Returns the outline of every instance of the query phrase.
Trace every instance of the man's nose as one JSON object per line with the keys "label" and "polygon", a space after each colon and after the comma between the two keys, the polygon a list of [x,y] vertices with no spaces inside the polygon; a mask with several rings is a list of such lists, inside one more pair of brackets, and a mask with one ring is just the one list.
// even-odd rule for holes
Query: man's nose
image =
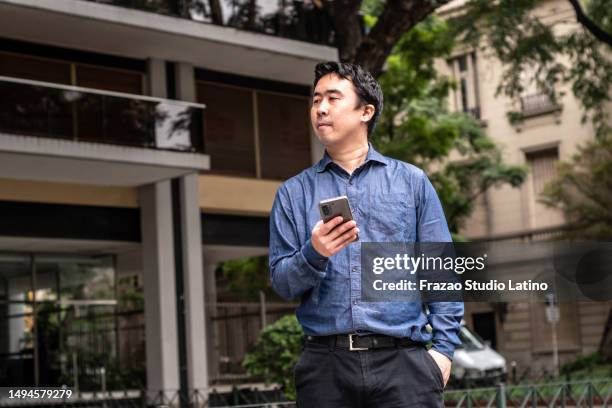
{"label": "man's nose", "polygon": [[328,114],[329,104],[324,100],[323,100],[318,104],[317,109],[317,115],[320,116],[326,115]]}

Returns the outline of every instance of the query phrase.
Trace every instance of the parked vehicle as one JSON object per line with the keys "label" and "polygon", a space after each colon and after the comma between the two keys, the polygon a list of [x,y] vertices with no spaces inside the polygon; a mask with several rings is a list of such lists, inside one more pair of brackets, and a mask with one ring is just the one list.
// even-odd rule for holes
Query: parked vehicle
{"label": "parked vehicle", "polygon": [[498,353],[476,333],[463,324],[459,334],[463,344],[455,350],[451,374],[451,383],[460,387],[467,387],[477,385],[493,385],[505,381],[507,376],[506,361],[504,357]]}

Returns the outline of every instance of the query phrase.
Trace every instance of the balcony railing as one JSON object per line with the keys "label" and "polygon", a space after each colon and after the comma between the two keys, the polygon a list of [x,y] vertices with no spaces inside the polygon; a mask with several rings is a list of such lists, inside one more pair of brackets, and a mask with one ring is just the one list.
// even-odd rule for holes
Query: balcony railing
{"label": "balcony railing", "polygon": [[521,106],[521,112],[523,117],[528,117],[537,116],[550,113],[553,113],[561,110],[561,106],[551,100],[549,96],[545,94],[534,94],[532,95],[525,95],[520,98]]}
{"label": "balcony railing", "polygon": [[332,45],[336,42],[332,22],[326,11],[314,1],[270,0],[84,0],[100,3],[132,8],[191,20],[200,22],[232,27],[245,30],[319,44]]}
{"label": "balcony railing", "polygon": [[0,76],[0,133],[25,135],[59,139],[188,152],[204,153],[203,144],[203,109],[205,105],[144,96],[113,92]]}

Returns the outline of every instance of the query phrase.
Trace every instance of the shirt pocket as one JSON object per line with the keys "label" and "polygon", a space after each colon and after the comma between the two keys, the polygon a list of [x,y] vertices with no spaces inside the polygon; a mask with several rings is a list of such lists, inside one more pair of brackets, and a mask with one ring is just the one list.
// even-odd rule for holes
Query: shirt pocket
{"label": "shirt pocket", "polygon": [[371,195],[368,210],[368,223],[367,228],[382,234],[394,234],[408,229],[410,225],[409,214],[409,205],[407,201],[407,195],[400,193],[387,193],[385,194],[379,194]]}

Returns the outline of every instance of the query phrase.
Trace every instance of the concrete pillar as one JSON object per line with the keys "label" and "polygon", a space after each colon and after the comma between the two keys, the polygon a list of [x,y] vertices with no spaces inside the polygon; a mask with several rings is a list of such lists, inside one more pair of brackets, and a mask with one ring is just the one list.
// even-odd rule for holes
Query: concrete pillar
{"label": "concrete pillar", "polygon": [[207,264],[204,266],[205,296],[206,325],[207,329],[207,345],[208,365],[209,379],[218,378],[220,374],[219,369],[219,334],[216,329],[214,319],[217,315],[217,297],[215,273],[218,264]]}
{"label": "concrete pillar", "polygon": [[147,77],[148,95],[161,98],[167,98],[166,70],[165,65],[165,61],[160,59],[149,59],[147,62],[147,71],[148,73]]}
{"label": "concrete pillar", "polygon": [[[201,221],[198,190],[199,186],[198,173],[182,176],[180,183],[181,205],[181,225],[183,248],[185,312],[188,386],[191,394],[195,390],[204,391],[208,386],[209,380],[207,344],[209,334],[207,330],[205,311],[205,286],[203,269]],[[193,65],[178,61],[175,65],[175,86],[177,99],[189,102],[196,102],[196,93],[194,69]]]}
{"label": "concrete pillar", "polygon": [[181,226],[183,249],[183,269],[186,340],[188,385],[190,394],[195,390],[204,392],[208,385],[208,376],[207,335],[205,315],[205,289],[203,269],[201,229],[201,221],[198,197],[198,174],[194,173],[180,178]]}
{"label": "concrete pillar", "polygon": [[179,366],[176,297],[172,211],[171,188],[170,180],[140,187],[140,197],[143,269],[143,280],[145,303],[145,319],[147,387],[150,392],[158,392],[162,390],[174,392],[179,389]]}
{"label": "concrete pillar", "polygon": [[194,69],[193,65],[179,61],[175,66],[175,84],[177,96],[179,100],[190,102],[196,102],[196,93]]}

